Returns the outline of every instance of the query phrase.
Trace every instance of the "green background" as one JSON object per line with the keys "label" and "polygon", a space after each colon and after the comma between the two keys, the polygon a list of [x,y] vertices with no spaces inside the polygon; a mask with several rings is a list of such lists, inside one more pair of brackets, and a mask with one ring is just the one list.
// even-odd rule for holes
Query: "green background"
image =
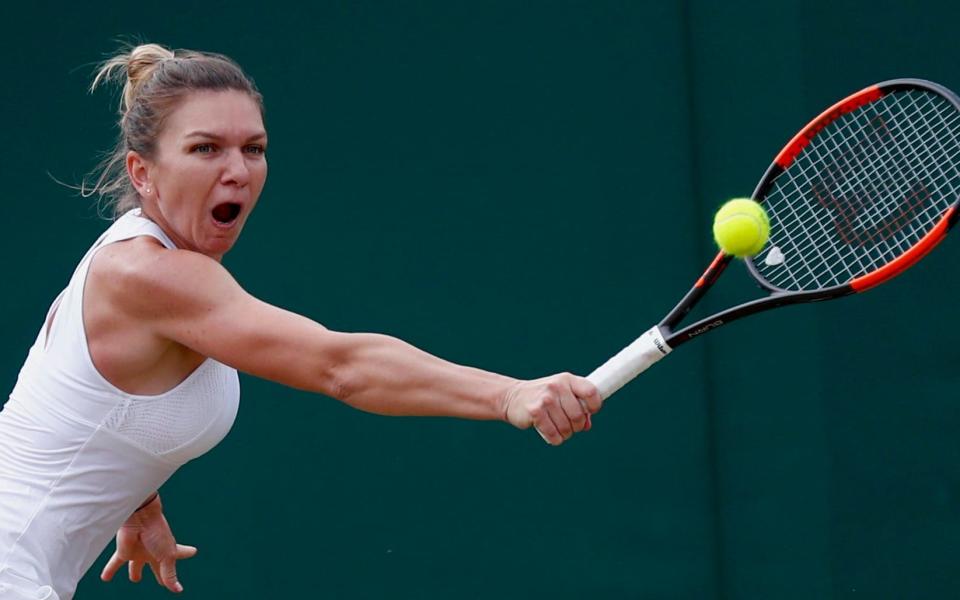
{"label": "green background", "polygon": [[[3,203],[0,387],[10,389],[49,303],[105,224],[91,205],[51,179],[77,182],[114,140],[112,96],[85,94],[94,63],[116,48],[117,35],[225,53],[237,59],[257,81],[267,101],[271,174],[258,210],[226,264],[245,287],[265,300],[310,316],[336,330],[388,332],[450,360],[528,378],[563,370],[586,373],[662,316],[711,259],[710,214],[727,196],[748,195],[774,154],[802,124],[841,96],[883,79],[912,75],[959,88],[956,3],[817,0],[773,2],[319,2],[314,5],[213,1],[9,5],[0,24],[4,66]],[[357,412],[334,401],[245,377],[241,412],[230,436],[214,451],[182,469],[163,489],[168,516],[180,541],[200,546],[199,556],[179,564],[186,598],[610,598],[960,598],[960,412],[955,394],[960,378],[954,264],[960,250],[952,237],[917,268],[861,298],[776,311],[726,327],[676,353],[610,400],[590,431],[555,449],[504,424],[381,417]],[[167,598],[154,583],[98,582],[104,556],[78,588],[78,598]],[[739,267],[705,301],[714,310],[757,293]]]}

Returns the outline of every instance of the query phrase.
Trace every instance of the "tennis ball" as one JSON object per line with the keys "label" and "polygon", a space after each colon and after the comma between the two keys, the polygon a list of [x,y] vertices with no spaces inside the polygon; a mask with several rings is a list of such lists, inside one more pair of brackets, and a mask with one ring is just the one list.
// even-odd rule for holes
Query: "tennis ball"
{"label": "tennis ball", "polygon": [[760,251],[768,240],[770,228],[767,214],[759,204],[751,199],[745,198],[738,198],[727,201],[716,213],[713,226],[713,231],[716,242],[722,251],[737,257],[742,257],[754,255]]}

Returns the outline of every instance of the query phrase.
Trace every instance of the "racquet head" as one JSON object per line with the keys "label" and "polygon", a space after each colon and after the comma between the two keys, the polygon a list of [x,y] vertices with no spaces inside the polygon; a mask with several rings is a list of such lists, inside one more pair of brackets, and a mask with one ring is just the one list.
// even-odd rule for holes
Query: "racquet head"
{"label": "racquet head", "polygon": [[760,285],[773,292],[820,292],[829,296],[862,291],[890,279],[918,261],[940,241],[956,220],[960,177],[960,101],[952,92],[934,83],[913,79],[900,79],[877,84],[852,95],[830,107],[799,132],[776,157],[755,190],[754,198],[764,206],[770,218],[770,238],[760,253],[745,262]]}

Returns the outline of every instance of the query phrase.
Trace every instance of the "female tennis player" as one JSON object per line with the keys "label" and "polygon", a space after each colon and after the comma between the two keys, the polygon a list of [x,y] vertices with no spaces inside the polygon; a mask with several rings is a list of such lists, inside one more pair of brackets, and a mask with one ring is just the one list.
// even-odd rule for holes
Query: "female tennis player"
{"label": "female tennis player", "polygon": [[228,433],[237,412],[239,392],[237,370],[294,387],[331,396],[361,410],[390,415],[432,415],[504,420],[519,428],[535,427],[548,443],[555,445],[590,426],[590,414],[600,409],[601,399],[591,382],[566,373],[528,382],[447,362],[389,336],[332,332],[314,321],[273,306],[246,293],[219,263],[237,240],[261,193],[268,172],[262,97],[242,70],[225,56],[141,44],[105,62],[92,85],[122,81],[120,141],[89,191],[113,201],[117,218],[82,259],[65,289],[54,301],[0,417],[0,598],[71,599],[79,580],[116,533],[117,547],[101,574],[107,581],[125,564],[132,580],[139,581],[146,565],[169,591],[180,592],[175,561],[193,556],[197,549],[176,543],[164,517],[158,489],[182,465],[212,448]]}

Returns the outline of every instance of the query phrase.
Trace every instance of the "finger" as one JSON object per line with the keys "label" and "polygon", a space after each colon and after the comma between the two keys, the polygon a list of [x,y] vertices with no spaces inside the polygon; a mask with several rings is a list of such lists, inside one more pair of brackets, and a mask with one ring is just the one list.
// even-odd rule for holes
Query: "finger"
{"label": "finger", "polygon": [[553,445],[547,435],[542,432],[538,426],[534,425],[534,428],[536,431],[544,441],[545,442],[549,445]]}
{"label": "finger", "polygon": [[551,420],[564,441],[572,436],[574,432],[574,427],[566,413],[561,400],[556,400],[546,405],[546,411]]}
{"label": "finger", "polygon": [[142,574],[144,563],[141,561],[129,561],[128,565],[129,579],[133,582],[139,583],[142,579]]}
{"label": "finger", "polygon": [[573,395],[572,391],[568,390],[563,390],[560,395],[559,405],[571,424],[572,428],[572,433],[583,431],[586,425],[588,413],[579,399]]}
{"label": "finger", "polygon": [[118,553],[115,552],[108,561],[101,573],[101,580],[106,581],[110,581],[115,574],[126,561],[120,559]]}
{"label": "finger", "polygon": [[586,421],[583,430],[584,432],[589,431],[592,427],[592,420],[591,415],[587,406],[586,405],[585,401],[578,398],[578,402],[579,401],[585,413],[586,417]]}
{"label": "finger", "polygon": [[176,559],[178,560],[192,557],[196,555],[198,551],[196,547],[191,546],[187,545],[177,544],[176,549]]}
{"label": "finger", "polygon": [[552,421],[546,413],[544,413],[536,418],[534,423],[534,427],[546,443],[552,446],[560,445],[563,441],[563,438]]}
{"label": "finger", "polygon": [[594,413],[598,412],[602,406],[603,400],[596,386],[586,378],[571,375],[570,380],[570,386],[574,394],[581,400],[585,402],[589,412]]}
{"label": "finger", "polygon": [[160,575],[164,586],[172,592],[179,593],[183,591],[183,586],[178,582],[176,571],[176,558],[169,558],[160,562]]}

